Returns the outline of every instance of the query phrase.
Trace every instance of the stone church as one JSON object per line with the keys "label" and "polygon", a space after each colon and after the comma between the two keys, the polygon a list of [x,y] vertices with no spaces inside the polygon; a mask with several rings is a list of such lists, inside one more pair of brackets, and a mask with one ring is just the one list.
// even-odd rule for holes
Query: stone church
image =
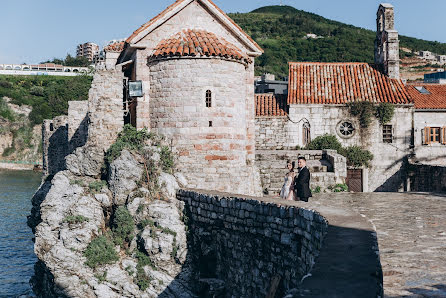
{"label": "stone church", "polygon": [[[151,131],[165,136],[179,155],[178,168],[185,176],[191,189],[209,189],[248,195],[261,195],[261,189],[259,172],[255,165],[255,131],[254,60],[264,51],[244,31],[210,0],[178,0],[158,15],[135,31],[125,42],[109,46],[105,49],[106,55],[105,67],[111,72],[122,71],[122,81],[115,77],[97,88],[95,80],[90,93],[90,99],[99,97],[105,99],[101,94],[94,94],[105,85],[116,84],[122,88],[126,88],[129,82],[140,82],[142,91],[141,96],[128,97],[122,98],[122,92],[113,96],[113,102],[124,101],[125,113],[124,124],[129,123],[139,129],[147,128]],[[90,111],[80,110],[71,103],[68,119],[57,122],[44,124],[44,130],[48,132],[44,140],[47,144],[53,132],[48,129],[61,122],[63,127],[67,120],[69,129],[75,130],[80,121],[73,123],[73,115],[91,115]],[[107,115],[106,119],[121,119],[121,115]],[[61,163],[54,168],[59,168],[64,162],[61,157]],[[112,128],[121,126],[117,123]],[[71,142],[70,134],[67,143]]]}
{"label": "stone church", "polygon": [[[304,147],[314,138],[327,134],[335,135],[343,146],[357,145],[374,153],[374,159],[369,167],[355,168],[349,167],[347,177],[347,184],[355,184],[354,191],[395,191],[410,190],[408,171],[409,164],[446,165],[446,86],[431,84],[406,85],[400,78],[399,63],[399,43],[398,34],[394,26],[394,7],[389,4],[380,4],[377,14],[377,31],[375,43],[375,64],[359,63],[323,63],[293,62],[289,63],[289,76],[288,95],[256,94],[256,148],[263,150],[292,149],[298,147]],[[390,103],[396,108],[392,121],[383,125],[375,118],[368,128],[362,128],[358,119],[350,113],[347,103],[367,100],[373,104]]]}
{"label": "stone church", "polygon": [[[412,139],[413,103],[403,83],[399,78],[399,48],[398,33],[394,28],[394,12],[391,4],[380,4],[377,14],[377,34],[375,44],[375,66],[364,63],[313,63],[307,62],[289,63],[289,84],[287,96],[266,95],[270,98],[265,101],[265,95],[257,95],[256,121],[257,125],[257,148],[268,149],[305,147],[312,139],[325,134],[335,135],[344,146],[357,145],[372,152],[375,157],[369,168],[349,169],[347,178],[360,180],[356,191],[394,191],[403,190],[406,178],[404,168],[411,153]],[[358,118],[351,115],[347,104],[355,101],[368,101],[375,104],[384,103],[391,103],[395,105],[395,114],[391,122],[381,125],[375,118],[368,128],[362,128]]]}

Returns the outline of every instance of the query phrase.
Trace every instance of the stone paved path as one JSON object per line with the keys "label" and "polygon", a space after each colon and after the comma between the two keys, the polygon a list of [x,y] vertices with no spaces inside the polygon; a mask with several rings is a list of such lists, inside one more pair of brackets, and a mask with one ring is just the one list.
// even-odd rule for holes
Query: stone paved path
{"label": "stone paved path", "polygon": [[384,279],[384,289],[385,297],[446,297],[446,196],[438,196],[426,194],[400,193],[374,193],[362,194],[340,193],[338,194],[318,194],[313,198],[308,207],[334,207],[342,209],[350,209],[366,216],[376,227]]}

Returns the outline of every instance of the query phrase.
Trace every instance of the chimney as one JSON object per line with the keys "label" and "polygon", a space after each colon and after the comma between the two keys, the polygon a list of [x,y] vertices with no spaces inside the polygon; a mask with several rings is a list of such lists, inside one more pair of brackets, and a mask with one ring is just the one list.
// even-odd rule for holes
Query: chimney
{"label": "chimney", "polygon": [[375,63],[383,73],[389,77],[398,79],[400,78],[399,61],[399,44],[398,33],[394,27],[394,8],[391,4],[385,3],[381,3],[378,9],[377,16],[377,31],[375,43]]}

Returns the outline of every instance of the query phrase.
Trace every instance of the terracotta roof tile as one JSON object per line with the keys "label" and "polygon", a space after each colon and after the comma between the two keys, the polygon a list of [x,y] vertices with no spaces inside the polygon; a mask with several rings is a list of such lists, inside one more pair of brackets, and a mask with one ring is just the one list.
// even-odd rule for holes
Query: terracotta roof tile
{"label": "terracotta roof tile", "polygon": [[202,30],[184,30],[169,38],[161,41],[155,49],[152,57],[156,58],[174,56],[195,56],[199,55],[204,56],[216,56],[235,59],[243,61],[250,64],[252,61],[249,57],[242,53],[242,51],[232,44],[220,37],[218,37],[213,33]]}
{"label": "terracotta roof tile", "polygon": [[123,51],[125,43],[124,41],[120,41],[122,42],[117,42],[107,45],[104,49],[104,51],[109,52],[116,52],[118,53]]}
{"label": "terracotta roof tile", "polygon": [[262,94],[255,94],[256,100],[256,117],[260,117],[265,116],[265,117],[282,116],[287,116],[289,111],[289,107],[287,103],[287,99],[286,95]]}
{"label": "terracotta roof tile", "polygon": [[[133,39],[140,33],[160,19],[169,12],[176,8],[176,7],[186,0],[176,0],[175,2],[166,8],[166,9],[136,30],[133,33],[126,41],[128,43],[132,43]],[[243,29],[239,26],[230,18],[214,3],[210,0],[206,0],[212,5],[230,21],[240,32],[252,42],[259,51],[263,53],[264,52],[262,48],[245,32],[244,33]]]}
{"label": "terracotta roof tile", "polygon": [[[414,85],[407,85],[406,88],[410,96],[414,102],[416,109],[446,109],[446,85],[434,84],[416,84]],[[430,94],[425,94],[420,92],[416,87],[424,87]]]}
{"label": "terracotta roof tile", "polygon": [[343,104],[354,101],[387,102],[397,104],[408,104],[412,103],[405,87],[401,80],[388,78],[370,65],[366,63],[329,63],[291,62],[289,65],[289,87],[288,104]]}

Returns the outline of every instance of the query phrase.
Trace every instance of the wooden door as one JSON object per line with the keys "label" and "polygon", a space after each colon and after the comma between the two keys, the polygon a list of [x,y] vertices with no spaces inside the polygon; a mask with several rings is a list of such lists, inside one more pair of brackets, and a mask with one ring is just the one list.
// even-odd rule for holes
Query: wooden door
{"label": "wooden door", "polygon": [[347,178],[346,182],[349,189],[349,191],[358,192],[363,192],[363,184],[362,169],[348,169],[347,172]]}

